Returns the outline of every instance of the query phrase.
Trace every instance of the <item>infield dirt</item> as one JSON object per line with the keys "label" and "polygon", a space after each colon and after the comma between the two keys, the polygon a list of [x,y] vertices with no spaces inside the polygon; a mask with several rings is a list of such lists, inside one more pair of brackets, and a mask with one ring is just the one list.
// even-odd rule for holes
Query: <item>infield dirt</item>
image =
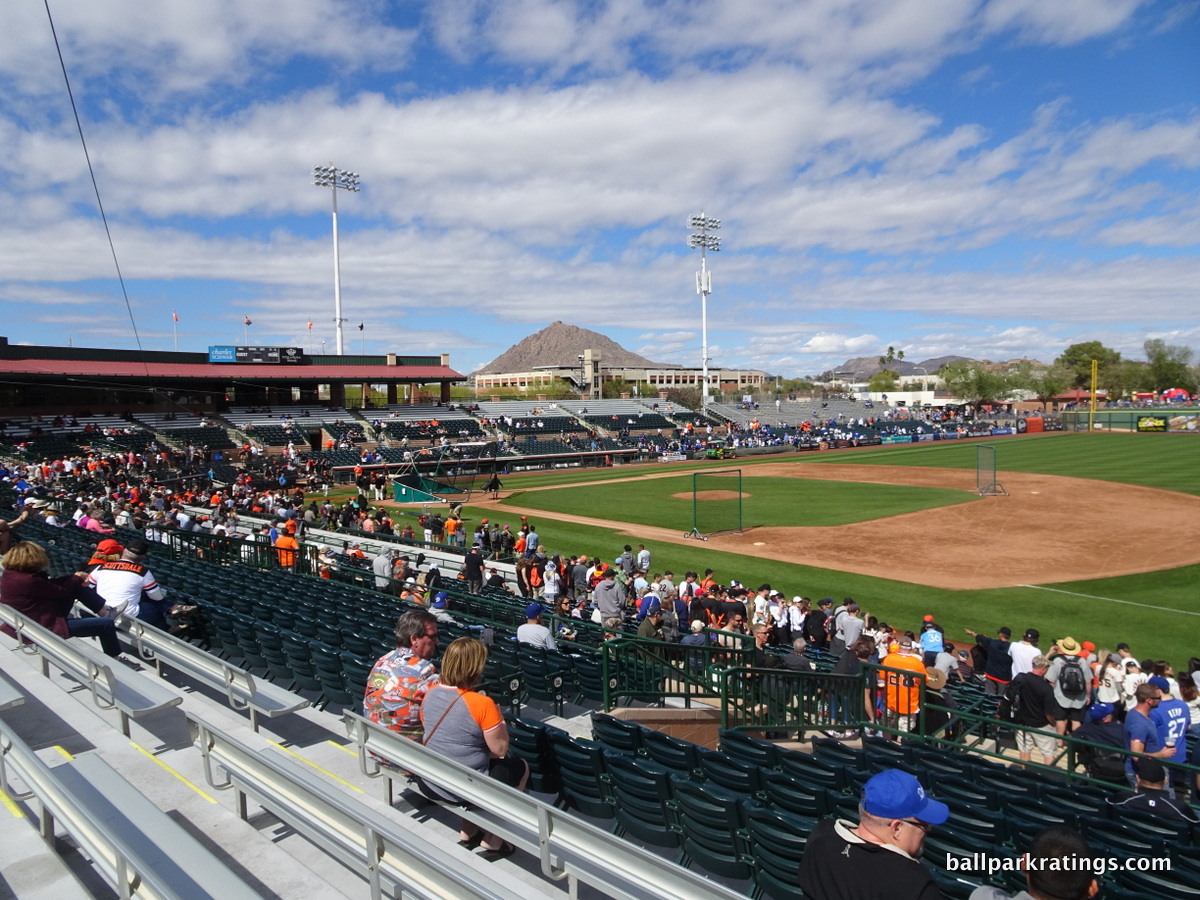
{"label": "infield dirt", "polygon": [[[950,589],[976,589],[1097,579],[1153,571],[1200,563],[1200,497],[1140,486],[1067,477],[1005,472],[998,473],[1007,495],[834,527],[753,527],[742,534],[712,536],[705,546],[718,550]],[[743,492],[753,494],[755,477],[818,479],[975,490],[975,470],[869,465],[780,463],[745,467]],[[648,527],[586,516],[555,513],[474,499],[470,505],[611,529],[623,535],[678,544],[692,543],[678,530]],[[803,488],[798,483],[796,502],[803,503]],[[675,469],[657,478],[682,474]]]}

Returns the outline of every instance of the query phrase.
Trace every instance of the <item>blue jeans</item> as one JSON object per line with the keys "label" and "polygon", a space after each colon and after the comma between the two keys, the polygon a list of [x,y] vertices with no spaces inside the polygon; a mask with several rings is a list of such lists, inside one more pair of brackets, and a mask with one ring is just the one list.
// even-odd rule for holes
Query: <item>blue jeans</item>
{"label": "blue jeans", "polygon": [[173,604],[169,600],[155,601],[144,598],[139,602],[139,610],[136,618],[162,630],[167,630],[169,626],[164,616]]}
{"label": "blue jeans", "polygon": [[117,637],[117,631],[114,620],[106,618],[78,618],[66,620],[70,637],[98,637],[103,651],[107,655],[111,657],[119,656],[121,652],[121,647]]}

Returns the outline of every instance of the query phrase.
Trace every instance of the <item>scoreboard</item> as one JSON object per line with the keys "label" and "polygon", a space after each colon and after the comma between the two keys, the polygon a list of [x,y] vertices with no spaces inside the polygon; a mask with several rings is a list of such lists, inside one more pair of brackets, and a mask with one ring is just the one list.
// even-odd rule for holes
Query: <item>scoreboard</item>
{"label": "scoreboard", "polygon": [[303,348],[287,347],[249,347],[209,346],[209,361],[244,364],[302,364],[306,361]]}

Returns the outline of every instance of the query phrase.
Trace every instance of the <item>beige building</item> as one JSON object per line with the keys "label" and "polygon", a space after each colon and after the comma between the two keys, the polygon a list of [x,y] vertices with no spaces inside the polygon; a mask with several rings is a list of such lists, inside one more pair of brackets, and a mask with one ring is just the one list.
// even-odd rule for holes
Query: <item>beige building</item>
{"label": "beige building", "polygon": [[[539,366],[530,371],[474,375],[476,395],[487,394],[491,389],[505,387],[534,392],[557,379],[573,384],[580,393],[597,399],[602,396],[602,383],[609,381],[618,381],[649,384],[654,389],[681,387],[699,387],[704,379],[701,368],[661,365],[650,367],[640,366],[606,365],[600,350],[586,350],[578,356],[576,365],[555,365]],[[763,371],[709,368],[710,393],[751,392],[762,384],[767,376]]]}

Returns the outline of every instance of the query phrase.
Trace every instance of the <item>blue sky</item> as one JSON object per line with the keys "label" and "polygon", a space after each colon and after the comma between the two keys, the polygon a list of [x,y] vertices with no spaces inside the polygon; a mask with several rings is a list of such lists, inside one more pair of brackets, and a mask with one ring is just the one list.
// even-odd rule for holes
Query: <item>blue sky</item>
{"label": "blue sky", "polygon": [[[450,353],[453,367],[468,373],[555,319],[594,329],[659,362],[699,364],[700,310],[685,219],[700,210],[722,219],[723,250],[713,256],[708,335],[713,363],[804,376],[896,345],[913,361],[941,355],[1052,360],[1069,343],[1097,339],[1135,359],[1149,337],[1200,350],[1200,3],[1195,0],[608,0],[437,1],[237,0],[49,0],[143,348],[159,351],[177,346],[184,351],[243,341],[248,314],[250,343],[334,350],[330,191],[311,185],[312,166],[330,164],[361,173],[362,192],[338,194],[346,352]],[[13,343],[137,347],[98,212],[42,0],[9,0],[0,48],[0,202],[0,331]]]}

